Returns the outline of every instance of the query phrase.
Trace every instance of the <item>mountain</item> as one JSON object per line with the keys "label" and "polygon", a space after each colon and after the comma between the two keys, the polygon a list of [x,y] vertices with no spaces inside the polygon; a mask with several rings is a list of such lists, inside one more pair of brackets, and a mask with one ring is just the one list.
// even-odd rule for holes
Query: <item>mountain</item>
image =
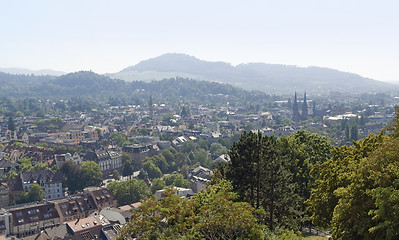
{"label": "mountain", "polygon": [[38,76],[44,75],[43,76],[47,75],[54,76],[60,76],[64,74],[65,74],[65,72],[52,70],[51,69],[33,70],[22,68],[0,68],[0,72],[2,72],[12,74],[17,74],[30,75],[32,74]]}
{"label": "mountain", "polygon": [[183,54],[168,53],[161,56],[143,61],[134,66],[128,67],[119,72],[110,75],[111,77],[127,80],[125,81],[140,80],[149,81],[178,76],[188,78],[220,82],[229,84],[249,90],[258,90],[273,94],[278,94],[290,92],[296,90],[322,94],[328,92],[337,91],[347,93],[361,93],[365,92],[394,91],[399,90],[399,86],[363,77],[359,75],[340,71],[333,69],[318,67],[300,67],[289,65],[258,63],[241,64],[236,66],[223,62],[212,62],[200,60],[194,57]]}

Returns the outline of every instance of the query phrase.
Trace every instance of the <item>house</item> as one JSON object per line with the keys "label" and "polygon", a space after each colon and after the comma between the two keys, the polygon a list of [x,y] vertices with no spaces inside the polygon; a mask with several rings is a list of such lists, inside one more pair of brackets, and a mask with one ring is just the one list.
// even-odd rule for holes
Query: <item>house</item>
{"label": "house", "polygon": [[[88,231],[94,235],[100,236],[101,230],[104,226],[109,226],[110,222],[103,216],[95,216],[101,227],[97,228],[95,232],[90,231],[92,230],[83,220],[99,213],[103,206],[109,207],[116,206],[116,200],[113,195],[104,188],[89,188],[83,193],[65,198],[38,203],[33,203],[16,206],[12,206],[0,209],[0,234],[12,235],[19,238],[28,236],[33,239],[41,239],[47,235],[51,237],[43,239],[56,239],[55,235],[61,239],[68,235],[66,228],[62,227],[65,222],[71,223],[68,230],[70,235],[75,235],[80,238],[71,237],[74,239],[86,239],[80,235]],[[122,217],[119,215],[115,218],[123,221]],[[80,228],[76,226],[78,229],[73,228],[79,223]],[[83,221],[85,226],[81,227]]]}
{"label": "house", "polygon": [[45,193],[47,200],[61,198],[64,196],[63,185],[62,186],[63,178],[63,174],[59,171],[54,173],[49,170],[37,170],[39,171],[24,172],[20,174],[19,182],[20,180],[23,188],[26,192],[34,183],[38,183],[43,189]]}
{"label": "house", "polygon": [[188,174],[188,178],[190,182],[190,186],[194,193],[197,193],[201,191],[206,189],[206,183],[210,181],[213,173],[212,171],[208,169],[201,166],[199,166],[190,171],[189,169]]}
{"label": "house", "polygon": [[3,159],[0,160],[0,177],[2,177],[7,174],[11,171],[15,171],[15,172],[19,170],[19,168],[20,164],[16,162],[8,160],[3,158]]}
{"label": "house", "polygon": [[85,194],[90,194],[93,198],[96,205],[98,209],[108,208],[111,207],[111,208],[117,206],[117,201],[114,195],[108,189],[99,187],[89,187],[84,189]]}
{"label": "house", "polygon": [[157,145],[149,144],[135,144],[123,147],[122,151],[130,156],[134,161],[138,163],[139,166],[141,166],[141,163],[144,158],[153,156],[157,154],[160,150],[158,146]]}
{"label": "house", "polygon": [[213,163],[214,165],[225,164],[231,161],[230,156],[227,154],[223,154],[221,155],[215,159],[214,159]]}
{"label": "house", "polygon": [[92,196],[88,194],[81,194],[79,195],[71,196],[66,199],[54,200],[55,206],[59,213],[61,222],[65,222],[87,217],[91,214],[98,210],[95,202]]}
{"label": "house", "polygon": [[21,237],[37,233],[46,228],[49,228],[61,224],[60,220],[59,215],[55,207],[54,203],[35,203],[28,206],[24,205],[24,206],[17,207],[9,210],[7,216],[9,217],[8,222],[11,224],[8,226],[6,224],[6,228],[8,227],[7,234],[17,235],[17,237]]}
{"label": "house", "polygon": [[[175,194],[180,196],[181,197],[191,197],[193,194],[193,190],[191,189],[182,188],[178,187],[174,187],[176,191]],[[160,200],[163,196],[164,198],[164,193],[165,189],[161,189],[163,190],[158,190],[155,192],[155,196],[157,200]]]}
{"label": "house", "polygon": [[74,220],[75,221],[70,221],[66,223],[67,227],[67,231],[72,235],[76,236],[80,235],[83,239],[95,239],[99,237],[100,237],[102,228],[105,226],[109,225],[109,221],[104,217],[100,215],[95,215],[97,216],[90,216],[86,218]]}
{"label": "house", "polygon": [[107,174],[111,174],[113,170],[122,168],[122,157],[121,153],[115,151],[103,150],[98,150],[100,151],[91,152],[87,153],[84,157],[85,160],[94,161],[99,165],[101,170],[105,175]]}

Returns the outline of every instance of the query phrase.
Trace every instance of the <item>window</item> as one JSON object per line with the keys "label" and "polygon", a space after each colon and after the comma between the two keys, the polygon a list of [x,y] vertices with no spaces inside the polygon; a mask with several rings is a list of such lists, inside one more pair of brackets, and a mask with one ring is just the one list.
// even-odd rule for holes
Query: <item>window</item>
{"label": "window", "polygon": [[28,210],[28,214],[30,215],[35,214],[40,212],[39,209],[30,209],[32,210]]}
{"label": "window", "polygon": [[17,212],[16,215],[16,217],[21,217],[22,216],[22,212]]}
{"label": "window", "polygon": [[53,215],[50,213],[46,213],[45,215],[44,213],[44,218],[46,218],[46,219],[51,217]]}
{"label": "window", "polygon": [[24,223],[24,219],[22,219],[24,218],[20,219],[19,218],[18,223]]}
{"label": "window", "polygon": [[66,208],[66,205],[62,205],[61,208],[64,209]]}
{"label": "window", "polygon": [[35,221],[39,220],[39,217],[37,216],[32,216],[31,218],[30,216],[30,221]]}

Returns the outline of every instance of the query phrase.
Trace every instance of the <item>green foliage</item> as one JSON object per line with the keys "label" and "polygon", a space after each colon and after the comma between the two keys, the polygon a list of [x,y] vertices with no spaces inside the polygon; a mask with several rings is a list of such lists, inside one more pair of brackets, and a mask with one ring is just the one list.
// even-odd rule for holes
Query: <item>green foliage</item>
{"label": "green foliage", "polygon": [[21,161],[21,163],[19,169],[19,173],[32,171],[33,169],[32,162],[31,164],[31,159],[26,158],[22,158]]}
{"label": "green foliage", "polygon": [[120,175],[118,171],[116,170],[114,170],[112,175],[115,180],[120,180]]}
{"label": "green foliage", "polygon": [[8,130],[13,131],[17,130],[16,129],[16,126],[14,121],[12,117],[9,117],[8,122]]}
{"label": "green foliage", "polygon": [[210,148],[210,152],[212,155],[216,155],[219,156],[223,154],[226,154],[227,152],[227,148],[225,148],[222,144],[218,143],[212,143]]}
{"label": "green foliage", "polygon": [[158,178],[157,179],[153,179],[151,186],[151,188],[150,188],[152,193],[154,194],[157,190],[161,190],[165,188],[166,186],[165,182],[162,179]]}
{"label": "green foliage", "polygon": [[115,182],[117,181],[112,182],[107,186],[110,191],[116,196],[118,203],[119,206],[134,203],[142,200],[143,198],[151,196],[151,192],[149,188],[146,183],[142,180],[133,179],[125,182]]}
{"label": "green foliage", "polygon": [[203,166],[207,168],[209,168],[210,167],[212,162],[209,156],[207,151],[201,148],[194,153],[194,163],[198,163]]}
{"label": "green foliage", "polygon": [[110,137],[110,139],[112,139],[119,147],[123,147],[130,144],[130,142],[127,138],[125,134],[118,132],[113,132]]}
{"label": "green foliage", "polygon": [[139,239],[150,239],[155,237],[157,239],[264,239],[263,234],[263,226],[259,224],[256,217],[257,213],[248,203],[242,202],[235,202],[237,195],[232,191],[232,187],[230,183],[226,181],[222,181],[218,185],[210,186],[207,190],[196,195],[191,199],[181,198],[174,194],[172,187],[165,191],[165,197],[158,201],[153,197],[146,200],[140,207],[138,212],[133,213],[132,221],[123,227],[121,239],[129,236]]}
{"label": "green foliage", "polygon": [[[332,145],[327,139],[315,134],[312,134],[302,130],[295,132],[295,134],[288,137],[282,137],[279,142],[283,150],[284,157],[288,162],[288,167],[292,174],[292,181],[296,186],[296,193],[302,198],[300,211],[305,212],[307,206],[302,202],[310,197],[311,188],[315,187],[315,178],[310,174],[313,168],[326,161],[331,157]],[[307,215],[303,215],[303,222],[309,220]]]}
{"label": "green foliage", "polygon": [[239,195],[241,200],[245,201],[257,208],[263,207],[267,213],[263,216],[269,228],[273,230],[278,227],[287,227],[295,229],[299,228],[300,221],[299,216],[303,213],[297,211],[301,199],[296,192],[295,185],[291,183],[292,173],[287,169],[288,164],[283,156],[281,152],[281,148],[275,137],[264,136],[260,133],[244,132],[238,142],[234,143],[229,153],[231,161],[222,172],[232,182],[234,189]]}
{"label": "green foliage", "polygon": [[388,135],[383,135],[383,131],[378,135],[371,134],[364,139],[354,142],[354,146],[335,148],[333,152],[333,157],[315,169],[318,177],[316,181],[317,187],[312,190],[311,197],[307,202],[312,213],[312,219],[314,223],[320,226],[333,228],[332,234],[335,239],[399,239],[399,221],[398,217],[399,193],[399,151],[397,147],[399,143],[398,132],[399,115],[397,115],[392,125],[386,129],[393,131]]}
{"label": "green foliage", "polygon": [[159,178],[162,176],[162,172],[161,171],[154,163],[150,161],[147,161],[143,163],[143,168],[148,174],[148,176],[150,179]]}
{"label": "green foliage", "polygon": [[176,174],[171,174],[166,176],[164,180],[166,185],[169,186],[173,186],[178,187],[187,188],[190,186],[190,182],[186,179],[185,179],[183,175],[179,173],[174,173]]}
{"label": "green foliage", "polygon": [[133,161],[127,154],[123,153],[122,156],[122,175],[124,176],[128,176],[132,175],[134,170],[134,166]]}
{"label": "green foliage", "polygon": [[84,162],[82,166],[77,165],[71,161],[67,161],[62,165],[61,170],[64,176],[64,180],[65,186],[67,186],[70,193],[75,193],[82,190],[86,187],[91,186],[100,186],[103,179],[102,174],[100,168],[98,164],[92,161],[88,161]]}
{"label": "green foliage", "polygon": [[22,203],[34,202],[38,201],[42,201],[45,197],[44,191],[40,186],[39,184],[35,183],[30,187],[29,191],[26,191],[21,194],[20,199],[17,203],[21,204]]}
{"label": "green foliage", "polygon": [[99,166],[96,162],[92,161],[85,161],[82,165],[81,170],[81,174],[82,180],[84,183],[85,187],[90,186],[100,186],[100,185],[102,181],[103,180],[101,171]]}

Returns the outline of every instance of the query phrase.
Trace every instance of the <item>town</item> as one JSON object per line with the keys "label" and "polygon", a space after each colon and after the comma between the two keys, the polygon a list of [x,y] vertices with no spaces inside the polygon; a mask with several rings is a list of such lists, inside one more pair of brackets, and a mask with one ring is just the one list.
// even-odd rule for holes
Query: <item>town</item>
{"label": "town", "polygon": [[[3,112],[1,125],[0,166],[0,231],[2,235],[20,238],[39,237],[50,239],[79,235],[85,240],[106,235],[106,239],[115,239],[123,225],[130,220],[132,212],[140,205],[143,198],[155,195],[158,200],[167,186],[173,186],[181,197],[190,197],[206,188],[215,167],[229,161],[228,150],[243,132],[259,132],[266,136],[290,136],[300,129],[323,136],[337,146],[347,145],[371,133],[377,133],[394,119],[394,107],[399,101],[395,96],[380,94],[368,94],[344,96],[338,93],[327,98],[293,91],[292,96],[274,96],[243,104],[239,102],[221,102],[203,105],[186,102],[177,104],[150,97],[139,105],[122,105],[102,103],[103,109],[71,110],[75,100],[49,99],[45,101],[33,98],[24,100],[33,110],[36,105],[36,114],[23,113],[23,109],[12,109],[12,115],[5,103],[19,100],[3,100]],[[45,114],[39,112],[45,108]],[[218,99],[225,98],[221,94]]]}

